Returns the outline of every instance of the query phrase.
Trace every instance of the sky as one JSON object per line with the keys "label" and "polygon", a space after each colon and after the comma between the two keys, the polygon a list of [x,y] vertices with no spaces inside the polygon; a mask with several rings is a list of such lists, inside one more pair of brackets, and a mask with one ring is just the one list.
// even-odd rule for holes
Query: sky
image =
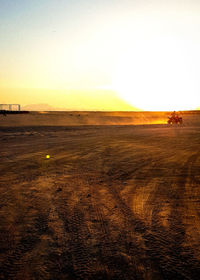
{"label": "sky", "polygon": [[0,0],[0,103],[19,103],[23,105],[45,103],[57,108],[93,110],[129,110],[133,109],[150,110],[187,110],[200,108],[200,1],[196,0],[107,0],[14,0]]}

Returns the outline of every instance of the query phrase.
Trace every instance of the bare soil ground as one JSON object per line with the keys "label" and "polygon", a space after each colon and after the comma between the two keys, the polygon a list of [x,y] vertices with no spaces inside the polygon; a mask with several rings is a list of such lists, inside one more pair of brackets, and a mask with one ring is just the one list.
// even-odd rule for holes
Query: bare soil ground
{"label": "bare soil ground", "polygon": [[[122,126],[32,126],[0,127],[0,185],[1,189],[0,210],[1,279],[52,279],[78,279],[199,279],[200,271],[200,131],[200,115],[196,115],[182,126],[154,125]],[[46,154],[50,154],[50,159],[45,158]]]}
{"label": "bare soil ground", "polygon": [[[98,112],[100,111],[94,112],[90,111],[90,112],[85,111],[79,112],[80,111],[70,112],[63,112],[57,111],[47,112],[30,112],[26,115],[16,114],[7,114],[7,116],[0,115],[0,127],[4,127],[17,126],[15,127],[24,126],[69,126],[92,125],[127,125],[150,124],[157,124],[166,123],[167,117],[170,113],[168,112]],[[182,113],[185,119],[186,114],[186,121],[191,119],[191,116],[194,122],[194,114],[191,115],[188,111]]]}

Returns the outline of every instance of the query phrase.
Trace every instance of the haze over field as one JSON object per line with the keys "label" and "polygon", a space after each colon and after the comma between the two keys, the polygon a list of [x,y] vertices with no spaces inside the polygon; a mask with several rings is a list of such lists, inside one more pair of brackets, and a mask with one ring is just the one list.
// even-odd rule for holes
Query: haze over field
{"label": "haze over field", "polygon": [[200,65],[200,33],[200,2],[196,0],[171,0],[167,1],[161,0],[146,1],[142,0],[126,0],[122,1],[114,0],[107,1],[87,0],[60,1],[50,0],[0,0],[0,36],[1,40],[0,49],[0,89],[1,103],[19,103],[23,105],[47,103],[54,108],[64,108],[68,110],[133,110],[137,108],[144,110],[189,110],[198,108],[200,104],[200,83],[199,79]]}

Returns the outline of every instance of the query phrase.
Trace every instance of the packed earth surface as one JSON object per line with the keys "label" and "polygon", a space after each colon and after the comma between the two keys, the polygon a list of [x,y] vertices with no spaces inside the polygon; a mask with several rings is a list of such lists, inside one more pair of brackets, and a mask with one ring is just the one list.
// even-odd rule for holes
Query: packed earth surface
{"label": "packed earth surface", "polygon": [[[45,279],[53,280],[94,279],[124,280],[135,279],[192,279],[199,279],[200,271],[200,114],[191,113],[184,117],[182,125],[153,124],[137,125],[79,125],[25,125],[9,122],[14,116],[0,116],[0,244],[1,250],[0,261],[1,265],[0,279],[32,280]],[[27,116],[17,116],[23,118]]]}

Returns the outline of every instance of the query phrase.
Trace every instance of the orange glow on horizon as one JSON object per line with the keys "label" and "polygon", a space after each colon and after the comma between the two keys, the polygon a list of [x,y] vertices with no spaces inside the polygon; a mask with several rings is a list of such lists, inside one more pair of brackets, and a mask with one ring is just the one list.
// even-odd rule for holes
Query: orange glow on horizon
{"label": "orange glow on horizon", "polygon": [[118,1],[101,1],[101,5],[92,0],[82,1],[59,1],[59,6],[55,0],[49,1],[23,1],[22,0],[10,5],[8,0],[0,3],[1,25],[0,35],[2,39],[0,58],[0,87],[1,103],[19,103],[23,105],[36,104],[47,104],[55,108],[61,108],[69,110],[103,110],[107,111],[120,110],[139,110],[157,111],[190,110],[200,107],[200,81],[199,77],[200,69],[200,16],[200,2],[193,0],[175,1],[135,1],[125,0],[119,5]]}

